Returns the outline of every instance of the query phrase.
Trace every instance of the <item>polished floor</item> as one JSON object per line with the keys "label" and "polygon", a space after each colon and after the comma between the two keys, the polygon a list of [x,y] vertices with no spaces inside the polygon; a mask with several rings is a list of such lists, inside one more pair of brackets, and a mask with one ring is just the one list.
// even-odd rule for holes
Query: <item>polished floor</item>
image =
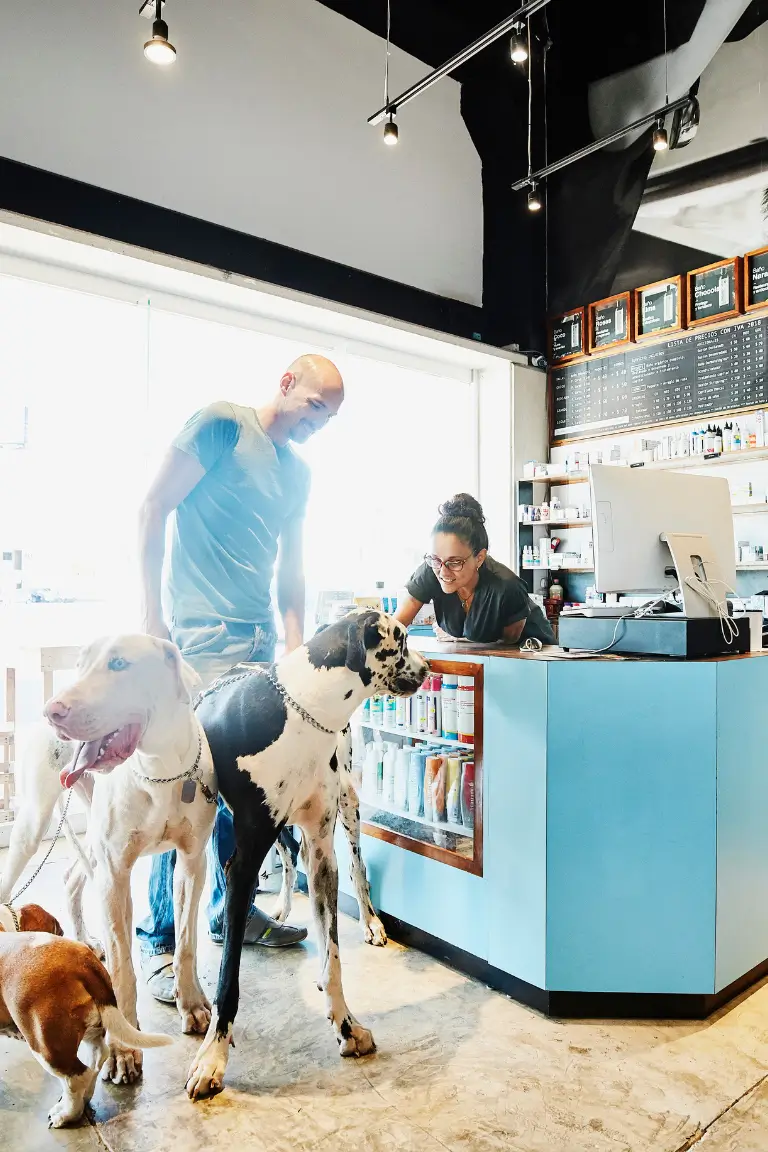
{"label": "polished floor", "polygon": [[[392,944],[380,951],[362,944],[356,922],[343,916],[340,925],[345,988],[351,1008],[375,1032],[378,1054],[360,1061],[340,1060],[315,984],[316,954],[314,943],[281,954],[247,949],[241,975],[241,1006],[224,1094],[194,1105],[183,1094],[184,1076],[198,1040],[180,1035],[176,1013],[141,993],[139,1012],[142,1026],[179,1035],[173,1047],[146,1053],[144,1079],[132,1088],[98,1084],[90,1116],[73,1130],[47,1130],[47,1110],[59,1096],[57,1083],[45,1074],[21,1043],[0,1037],[0,1148],[31,1152],[65,1149],[70,1152],[195,1152],[221,1148],[273,1152],[323,1149],[485,1152],[679,1152],[700,1146],[703,1152],[764,1152],[768,1147],[768,986],[761,987],[706,1023],[552,1022],[415,952]],[[63,846],[30,890],[28,897],[61,914],[60,880],[67,849]],[[201,971],[210,995],[215,979],[220,951],[201,934]],[[134,879],[136,913],[142,914],[146,898],[147,861],[142,861]],[[293,921],[308,920],[308,900],[296,896]]]}

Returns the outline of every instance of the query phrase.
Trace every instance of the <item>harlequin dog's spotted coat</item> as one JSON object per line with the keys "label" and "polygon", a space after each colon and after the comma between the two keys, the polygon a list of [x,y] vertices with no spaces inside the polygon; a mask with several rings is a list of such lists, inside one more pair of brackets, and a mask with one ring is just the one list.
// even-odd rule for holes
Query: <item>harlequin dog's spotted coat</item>
{"label": "harlequin dog's spotted coat", "polygon": [[[330,626],[276,665],[274,672],[288,695],[329,733],[312,726],[286,701],[266,677],[256,674],[231,681],[206,697],[197,709],[209,742],[221,794],[233,812],[236,846],[227,877],[224,942],[216,1000],[208,1033],[190,1069],[186,1088],[192,1099],[221,1091],[238,1004],[238,976],[243,937],[251,898],[263,859],[287,824],[300,826],[312,905],[320,941],[322,968],[319,986],[326,996],[327,1010],[342,1056],[364,1055],[374,1050],[373,1037],[348,1010],[342,988],[337,929],[338,878],[333,839],[338,808],[355,844],[357,837],[357,806],[346,769],[339,762],[339,734],[344,757],[350,717],[365,698],[382,691],[411,696],[423,681],[429,667],[423,657],[408,651],[406,630],[389,616],[363,609]],[[363,868],[357,870],[364,888],[360,905],[370,906]]]}

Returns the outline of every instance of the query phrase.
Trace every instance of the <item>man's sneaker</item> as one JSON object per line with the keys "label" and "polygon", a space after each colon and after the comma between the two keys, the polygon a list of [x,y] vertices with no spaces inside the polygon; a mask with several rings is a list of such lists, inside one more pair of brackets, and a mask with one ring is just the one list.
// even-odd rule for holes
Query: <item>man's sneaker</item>
{"label": "man's sneaker", "polygon": [[175,979],[173,971],[173,954],[149,955],[141,954],[141,968],[149,990],[155,999],[163,1003],[175,1004],[176,1000],[174,991],[175,985]]}
{"label": "man's sneaker", "polygon": [[[263,913],[258,908],[253,908],[248,917],[244,937],[244,944],[256,944],[266,947],[279,948],[292,946],[306,940],[308,932],[306,928],[298,928],[277,922]],[[223,934],[210,932],[210,937],[213,942],[219,944],[223,944]]]}

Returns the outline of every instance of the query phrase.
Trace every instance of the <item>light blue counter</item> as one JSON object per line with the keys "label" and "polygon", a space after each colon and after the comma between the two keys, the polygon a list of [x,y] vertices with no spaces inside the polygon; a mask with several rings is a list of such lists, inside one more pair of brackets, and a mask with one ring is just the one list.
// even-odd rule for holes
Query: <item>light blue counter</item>
{"label": "light blue counter", "polygon": [[[483,876],[475,876],[366,835],[362,840],[375,905],[384,912],[536,988],[556,992],[714,996],[768,959],[768,733],[762,722],[768,708],[768,659],[758,656],[696,662],[621,659],[550,660],[483,654],[457,648],[432,648],[422,640],[418,644],[431,655],[483,663],[485,679],[483,785],[484,829]],[[349,894],[347,842],[337,833],[341,889]]]}

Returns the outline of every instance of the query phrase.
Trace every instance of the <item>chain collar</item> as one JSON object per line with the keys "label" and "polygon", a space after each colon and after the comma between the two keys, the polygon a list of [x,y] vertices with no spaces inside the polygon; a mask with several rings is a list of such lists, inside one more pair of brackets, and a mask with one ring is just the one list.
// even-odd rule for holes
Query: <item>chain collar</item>
{"label": "chain collar", "polygon": [[157,778],[148,776],[138,771],[132,763],[131,769],[135,776],[144,783],[160,785],[173,783],[183,779],[193,778],[199,783],[204,796],[208,803],[212,803],[216,798],[204,782],[198,771],[202,753],[202,731],[198,721],[198,748],[195,760],[191,767],[183,772],[168,778]]}
{"label": "chain collar", "polygon": [[246,666],[239,664],[234,666],[230,673],[226,673],[214,682],[197,697],[194,706],[195,710],[204,698],[213,693],[226,684],[230,684],[255,674],[263,675],[275,689],[287,706],[297,713],[303,720],[317,730],[329,735],[337,735],[338,729],[329,729],[321,724],[301,705],[291,697],[283,685],[274,674],[271,666],[267,668],[256,666],[251,667],[246,671],[235,673],[235,669]]}
{"label": "chain collar", "polygon": [[0,904],[0,906],[8,909],[14,924],[16,933],[21,933],[19,917],[11,903]]}

